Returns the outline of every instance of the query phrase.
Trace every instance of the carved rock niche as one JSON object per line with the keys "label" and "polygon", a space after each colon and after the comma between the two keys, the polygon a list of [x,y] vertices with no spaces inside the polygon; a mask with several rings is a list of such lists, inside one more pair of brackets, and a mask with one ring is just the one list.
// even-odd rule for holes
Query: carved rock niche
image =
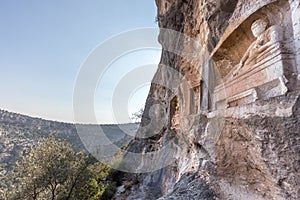
{"label": "carved rock niche", "polygon": [[177,96],[174,96],[170,102],[170,117],[171,129],[176,130],[180,129],[179,128],[180,109],[178,100]]}
{"label": "carved rock niche", "polygon": [[197,114],[198,114],[200,107],[200,85],[197,85],[190,89],[190,95],[189,100],[190,100],[189,104],[190,108],[189,109],[189,113],[190,115]]}
{"label": "carved rock niche", "polygon": [[[288,1],[281,1],[277,3],[270,4],[259,9],[242,22],[238,20],[229,22],[232,23],[225,32],[224,36],[214,50],[211,56],[214,62],[216,71],[220,74],[220,78],[216,82],[213,96],[215,109],[219,109],[238,106],[254,102],[258,99],[266,99],[285,94],[288,90],[287,83],[290,75],[293,70],[293,64],[289,47],[285,45],[286,41],[291,35],[291,19],[289,11],[289,5]],[[234,30],[232,24],[239,24],[239,26]]]}
{"label": "carved rock niche", "polygon": [[184,76],[184,80],[185,80],[181,86],[182,86],[181,90],[182,90],[184,97],[185,101],[185,105],[183,109],[185,110],[185,114],[189,115],[193,115],[197,114],[200,110],[200,94],[201,90],[200,85],[202,81],[202,75],[199,69],[197,68],[193,65],[189,63],[185,67],[181,69],[181,72]]}

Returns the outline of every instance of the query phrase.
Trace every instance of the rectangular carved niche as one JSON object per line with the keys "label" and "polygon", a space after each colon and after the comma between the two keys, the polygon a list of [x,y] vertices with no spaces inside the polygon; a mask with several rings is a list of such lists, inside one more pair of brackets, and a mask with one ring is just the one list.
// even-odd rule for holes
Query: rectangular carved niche
{"label": "rectangular carved niche", "polygon": [[179,128],[179,121],[180,113],[180,109],[177,96],[175,96],[175,98],[174,96],[170,102],[170,121],[171,129],[175,129],[175,130]]}
{"label": "rectangular carved niche", "polygon": [[196,86],[190,89],[190,114],[197,114],[199,112],[200,104],[200,85]]}

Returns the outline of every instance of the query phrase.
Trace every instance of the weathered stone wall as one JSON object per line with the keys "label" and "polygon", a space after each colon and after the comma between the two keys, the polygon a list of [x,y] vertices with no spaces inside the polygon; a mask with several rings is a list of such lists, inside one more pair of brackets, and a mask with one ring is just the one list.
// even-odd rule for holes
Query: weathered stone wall
{"label": "weathered stone wall", "polygon": [[[149,152],[158,150],[172,139],[176,139],[178,147],[175,153],[176,161],[170,165],[160,170],[146,174],[139,175],[139,184],[132,186],[128,199],[156,199],[160,197],[164,199],[300,199],[299,149],[300,143],[300,95],[298,89],[297,74],[300,70],[300,0],[198,0],[156,0],[158,8],[158,22],[161,29],[171,29],[181,33],[195,42],[198,46],[192,47],[181,40],[174,40],[162,31],[158,38],[163,48],[160,65],[154,79],[163,81],[168,87],[153,83],[148,96],[142,120],[142,128],[155,123],[160,129],[158,134],[143,139],[138,136],[146,136],[152,131],[140,131],[135,141],[130,145],[129,150],[136,152]],[[251,32],[250,27],[252,22],[262,17],[267,17],[272,25],[276,24],[284,29],[284,37],[279,55],[280,65],[282,72],[281,76],[287,79],[278,85],[268,73],[275,74],[280,72],[267,71],[266,79],[271,81],[262,83],[266,85],[251,88],[256,92],[271,93],[264,98],[244,99],[243,95],[235,96],[241,102],[219,110],[215,105],[214,94],[216,85],[222,83],[224,77],[236,65],[255,39]],[[162,67],[169,66],[179,72],[190,87],[176,82],[177,78]],[[170,44],[176,46],[179,53],[167,51]],[[226,57],[236,61],[227,69]],[[185,57],[183,52],[194,51],[196,56]],[[237,82],[236,88],[244,88],[243,82]],[[216,60],[221,61],[221,69],[217,67]],[[177,90],[169,90],[175,86]],[[280,90],[286,86],[287,90]],[[199,95],[196,99],[195,94]]]}
{"label": "weathered stone wall", "polygon": [[[295,48],[296,60],[298,76],[298,80],[300,80],[300,75],[299,77],[300,71],[300,13],[299,11],[300,5],[299,1],[295,0],[290,0],[291,11],[292,15],[292,19],[293,25],[292,23],[294,37],[293,37]],[[299,83],[298,86],[299,88]]]}

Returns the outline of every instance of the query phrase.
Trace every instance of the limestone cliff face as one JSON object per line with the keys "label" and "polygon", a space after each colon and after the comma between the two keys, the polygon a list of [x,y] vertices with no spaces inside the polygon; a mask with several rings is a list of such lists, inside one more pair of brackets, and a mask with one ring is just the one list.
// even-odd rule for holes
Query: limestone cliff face
{"label": "limestone cliff face", "polygon": [[[176,149],[173,153],[175,161],[159,170],[138,176],[139,184],[132,187],[128,199],[288,199],[300,199],[300,94],[299,90],[300,68],[300,0],[156,0],[158,11],[158,22],[161,29],[159,40],[163,48],[160,65],[153,80],[161,80],[166,86],[153,82],[150,90],[142,120],[142,127],[146,127],[154,121],[163,123],[154,128],[160,127],[157,134],[143,139],[138,137],[129,147],[130,151],[146,153],[156,151],[164,146],[170,141],[176,141]],[[170,29],[185,37],[175,39],[164,30]],[[179,72],[178,82],[174,81],[177,77],[163,67],[167,66]],[[147,131],[140,131],[138,136],[149,134],[149,127]],[[170,50],[170,44],[176,47],[176,50]],[[148,164],[140,160],[141,166]],[[192,41],[192,45],[185,41]]]}

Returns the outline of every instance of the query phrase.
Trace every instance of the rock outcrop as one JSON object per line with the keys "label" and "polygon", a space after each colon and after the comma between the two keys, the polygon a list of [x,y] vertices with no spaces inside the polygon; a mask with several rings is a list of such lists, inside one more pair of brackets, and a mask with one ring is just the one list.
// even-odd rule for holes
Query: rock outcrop
{"label": "rock outcrop", "polygon": [[[142,125],[135,140],[131,144],[127,150],[144,154],[157,151],[169,143],[173,143],[172,154],[174,161],[160,169],[139,175],[137,184],[131,187],[128,199],[289,199],[300,199],[300,84],[300,0],[156,0],[158,11],[158,22],[161,29],[159,40],[163,47],[161,61],[150,90],[142,120]],[[141,159],[140,168],[150,164]],[[163,152],[159,158],[165,158]],[[150,133],[156,129],[155,135]]]}

